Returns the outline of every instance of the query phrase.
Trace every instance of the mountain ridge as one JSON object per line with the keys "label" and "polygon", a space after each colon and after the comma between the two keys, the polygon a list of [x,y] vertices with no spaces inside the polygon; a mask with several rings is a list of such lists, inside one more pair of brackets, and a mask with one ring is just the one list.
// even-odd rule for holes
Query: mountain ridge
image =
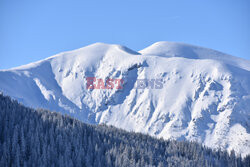
{"label": "mountain ridge", "polygon": [[[137,52],[120,45],[112,45],[100,43],[93,44],[73,51],[64,52],[32,64],[8,70],[0,70],[0,91],[18,100],[28,106],[45,108],[68,114],[85,122],[95,124],[105,123],[128,130],[145,133],[158,137],[182,140],[197,141],[209,147],[230,150],[234,149],[237,153],[244,155],[249,154],[250,128],[249,122],[250,118],[250,62],[209,49],[189,45],[170,42],[159,42]],[[86,77],[107,78],[119,78],[124,80],[124,89],[120,90],[87,90],[86,85]],[[136,89],[136,84],[139,79],[163,79],[163,89]]]}

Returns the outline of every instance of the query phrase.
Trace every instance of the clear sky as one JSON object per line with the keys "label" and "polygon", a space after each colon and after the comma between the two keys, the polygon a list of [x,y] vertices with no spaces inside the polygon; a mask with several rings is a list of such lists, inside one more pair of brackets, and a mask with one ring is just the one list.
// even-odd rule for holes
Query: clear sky
{"label": "clear sky", "polygon": [[0,0],[0,69],[5,69],[33,62],[50,56],[60,52],[76,49],[97,42],[112,43],[124,45],[132,49],[137,51],[146,47],[158,41],[172,41],[188,43],[214,49],[236,56],[250,60],[250,0],[123,0],[40,0]]}

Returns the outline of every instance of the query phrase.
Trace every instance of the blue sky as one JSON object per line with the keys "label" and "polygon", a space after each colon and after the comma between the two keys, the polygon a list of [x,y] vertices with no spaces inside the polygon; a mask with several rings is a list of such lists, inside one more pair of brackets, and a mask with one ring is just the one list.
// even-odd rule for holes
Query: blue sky
{"label": "blue sky", "polygon": [[236,56],[250,60],[250,0],[143,0],[128,0],[124,1],[114,0],[91,0],[87,1],[83,0],[22,0],[0,0],[0,69],[5,69],[33,62],[50,56],[60,52],[75,49],[97,42],[113,43],[124,45],[136,51],[144,48],[158,41],[174,41],[188,43],[214,49]]}

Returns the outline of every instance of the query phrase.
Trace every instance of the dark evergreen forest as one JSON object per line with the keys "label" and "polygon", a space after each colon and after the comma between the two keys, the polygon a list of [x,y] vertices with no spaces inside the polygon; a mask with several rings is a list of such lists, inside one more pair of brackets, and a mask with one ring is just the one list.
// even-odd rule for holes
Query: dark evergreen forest
{"label": "dark evergreen forest", "polygon": [[178,167],[187,166],[197,166],[201,167],[214,166],[226,166],[239,167],[243,166],[250,167],[250,155],[243,159],[235,155],[234,150],[229,154],[224,151],[214,151],[197,143],[182,141],[173,141],[154,138],[144,134],[129,132],[109,126],[103,125],[89,125],[67,116],[41,109],[37,110],[26,107],[13,100],[9,97],[0,94],[0,167],[20,166],[49,167],[57,166],[60,167],[89,167],[93,166],[98,167],[110,167],[114,166],[118,167],[122,166],[127,167],[141,167],[154,166],[158,167],[173,166]]}

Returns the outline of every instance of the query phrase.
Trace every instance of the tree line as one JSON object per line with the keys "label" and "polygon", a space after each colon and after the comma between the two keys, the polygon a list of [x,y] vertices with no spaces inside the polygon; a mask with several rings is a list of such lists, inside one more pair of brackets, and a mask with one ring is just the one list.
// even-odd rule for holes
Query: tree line
{"label": "tree line", "polygon": [[7,96],[0,94],[0,167],[22,166],[26,167],[38,167],[42,166],[47,167],[93,167],[118,167],[122,166],[127,167],[163,167],[167,166],[190,167],[196,166],[205,167],[219,166],[240,167],[250,167],[250,155],[243,159],[235,154],[233,150],[229,155],[226,151],[215,151],[211,149],[194,142],[180,141],[157,139],[153,137],[139,133],[129,132],[111,126],[101,125],[91,125],[83,123],[78,120],[62,114],[41,109],[34,109],[23,106],[16,101]]}

